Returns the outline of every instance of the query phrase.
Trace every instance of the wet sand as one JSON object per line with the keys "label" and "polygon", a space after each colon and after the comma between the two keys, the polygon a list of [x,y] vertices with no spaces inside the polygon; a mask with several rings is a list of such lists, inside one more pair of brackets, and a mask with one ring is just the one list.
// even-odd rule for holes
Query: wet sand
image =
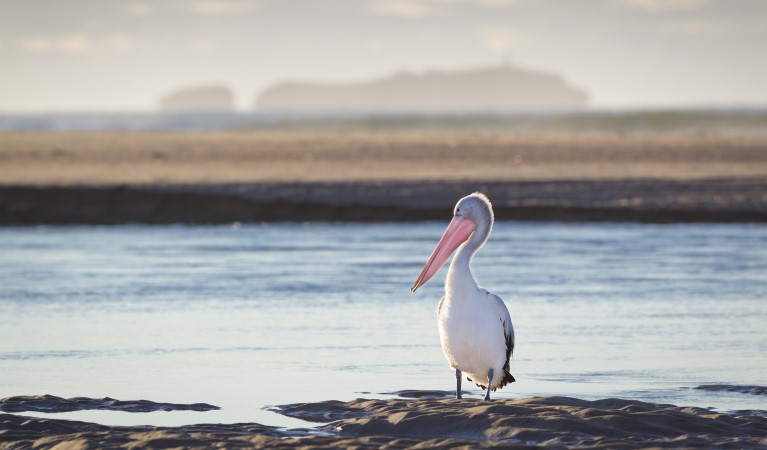
{"label": "wet sand", "polygon": [[71,398],[67,399],[51,395],[42,395],[38,396],[19,396],[0,399],[0,411],[5,412],[28,412],[26,411],[49,413],[89,410],[102,410],[132,412],[177,411],[207,411],[221,409],[216,406],[203,403],[187,404],[161,403],[145,400],[124,401],[113,399],[108,397],[99,399],[80,397]]}
{"label": "wet sand", "polygon": [[0,134],[0,185],[68,185],[249,184],[269,182],[337,182],[456,181],[490,182],[615,179],[669,179],[676,180],[767,177],[767,136],[670,135],[656,134],[553,134],[405,133],[217,132],[181,133],[146,132],[8,132]]}
{"label": "wet sand", "polygon": [[209,223],[324,220],[381,221],[441,219],[457,198],[479,189],[493,198],[499,218],[523,220],[682,222],[767,222],[767,137],[698,135],[404,133],[218,132],[182,133],[129,132],[25,133],[0,133],[0,224],[77,223],[100,224],[129,223]]}
{"label": "wet sand", "polygon": [[695,389],[708,391],[729,392],[736,392],[744,394],[759,395],[767,395],[767,387],[761,386],[743,386],[723,384],[712,384],[708,385],[701,385],[696,387]]}
{"label": "wet sand", "polygon": [[329,447],[386,448],[528,448],[532,446],[544,446],[548,448],[676,448],[685,447],[754,448],[767,446],[767,419],[765,411],[743,411],[724,414],[701,408],[656,404],[631,400],[611,399],[589,401],[566,397],[538,397],[487,402],[475,398],[459,400],[444,398],[429,398],[434,392],[415,399],[332,401],[281,406],[276,409],[283,414],[322,424],[318,428],[282,429],[255,424],[205,424],[176,427],[154,427],[150,426],[112,427],[90,423],[52,419],[29,418],[10,414],[0,414],[0,448],[52,447],[65,444],[73,448],[209,448],[215,446],[231,448],[325,448]]}
{"label": "wet sand", "polygon": [[365,222],[445,220],[457,200],[471,192],[480,191],[488,195],[493,202],[496,218],[500,220],[597,221],[661,223],[684,222],[767,222],[767,180],[582,180],[576,181],[526,182],[407,182],[365,183],[267,183],[239,185],[73,186],[0,186],[0,225],[62,224],[117,224],[128,223],[167,224],[180,223],[205,224],[288,221],[344,221]]}

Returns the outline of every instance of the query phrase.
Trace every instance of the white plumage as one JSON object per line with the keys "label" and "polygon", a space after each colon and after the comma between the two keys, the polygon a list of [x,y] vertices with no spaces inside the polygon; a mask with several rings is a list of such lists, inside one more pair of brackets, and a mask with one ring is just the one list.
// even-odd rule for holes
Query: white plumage
{"label": "white plumage", "polygon": [[461,199],[456,205],[454,218],[412,289],[413,291],[425,283],[436,273],[453,252],[457,250],[449,269],[445,285],[445,296],[441,299],[438,309],[438,323],[443,353],[451,366],[456,370],[456,397],[461,398],[461,373],[487,391],[485,399],[489,400],[489,392],[515,381],[509,370],[509,362],[514,346],[514,332],[510,314],[504,302],[496,295],[478,286],[471,272],[470,263],[473,256],[489,237],[493,223],[492,205],[484,194],[476,193]]}

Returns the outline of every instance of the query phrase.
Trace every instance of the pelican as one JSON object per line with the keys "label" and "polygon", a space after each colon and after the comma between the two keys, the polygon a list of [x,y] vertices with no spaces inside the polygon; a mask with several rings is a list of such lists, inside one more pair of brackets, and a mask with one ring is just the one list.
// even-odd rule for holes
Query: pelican
{"label": "pelican", "polygon": [[488,238],[492,228],[494,217],[491,203],[484,194],[477,192],[459,200],[454,209],[454,216],[412,288],[413,293],[434,276],[457,248],[458,250],[450,265],[445,282],[445,293],[438,305],[438,326],[443,354],[455,372],[456,382],[456,398],[461,398],[462,373],[486,392],[484,399],[490,401],[490,392],[516,381],[509,370],[509,362],[514,349],[515,337],[510,314],[504,302],[496,295],[478,286],[471,272],[470,265],[473,256]]}

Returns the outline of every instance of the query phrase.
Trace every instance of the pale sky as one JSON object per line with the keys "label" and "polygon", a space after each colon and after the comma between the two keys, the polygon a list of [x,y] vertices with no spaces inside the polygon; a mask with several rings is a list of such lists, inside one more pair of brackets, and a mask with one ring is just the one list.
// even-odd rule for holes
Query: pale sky
{"label": "pale sky", "polygon": [[497,64],[506,59],[523,67],[557,73],[589,93],[595,108],[697,107],[702,106],[767,106],[767,1],[761,0],[0,0],[0,112],[95,111],[154,111],[158,99],[176,88],[215,83],[232,87],[239,109],[250,109],[259,90],[283,80],[318,81],[362,81],[386,76],[396,71],[450,70]]}

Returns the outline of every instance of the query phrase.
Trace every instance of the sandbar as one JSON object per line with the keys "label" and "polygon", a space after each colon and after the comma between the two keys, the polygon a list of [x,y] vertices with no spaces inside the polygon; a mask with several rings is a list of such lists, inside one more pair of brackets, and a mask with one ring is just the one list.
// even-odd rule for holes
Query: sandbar
{"label": "sandbar", "polygon": [[499,219],[581,221],[698,222],[767,222],[767,136],[753,135],[682,134],[413,132],[407,133],[233,131],[221,132],[0,132],[0,225],[44,224],[207,223],[291,221],[390,221],[442,219],[459,197],[480,189],[492,198]]}

